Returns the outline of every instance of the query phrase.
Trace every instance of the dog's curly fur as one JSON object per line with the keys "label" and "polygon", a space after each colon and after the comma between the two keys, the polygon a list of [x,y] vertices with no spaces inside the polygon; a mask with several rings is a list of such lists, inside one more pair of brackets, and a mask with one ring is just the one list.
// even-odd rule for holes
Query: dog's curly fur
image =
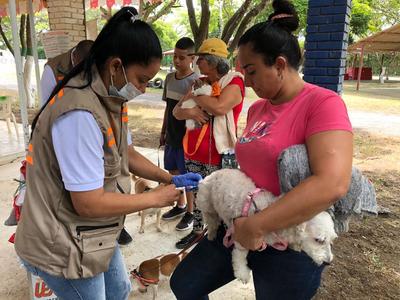
{"label": "dog's curly fur", "polygon": [[[196,201],[197,205],[202,212],[206,223],[208,224],[208,239],[212,240],[216,238],[217,228],[219,227],[221,220],[228,226],[231,226],[234,219],[241,216],[244,202],[248,194],[256,189],[254,182],[241,171],[233,169],[224,169],[212,173],[200,182]],[[283,240],[287,242],[289,247],[297,251],[304,251],[319,265],[325,262],[330,263],[333,257],[331,249],[332,242],[337,236],[334,230],[334,224],[329,214],[325,212],[321,212],[310,220],[299,225],[273,233],[267,234],[265,238],[266,245],[273,245]],[[250,270],[247,266],[247,255],[248,251],[235,241],[235,246],[232,253],[232,262],[235,276],[243,282],[248,282],[250,275]],[[267,191],[264,190],[254,196],[254,201],[258,209],[262,210],[280,198]],[[255,207],[251,205],[249,211],[249,216],[255,214]]]}

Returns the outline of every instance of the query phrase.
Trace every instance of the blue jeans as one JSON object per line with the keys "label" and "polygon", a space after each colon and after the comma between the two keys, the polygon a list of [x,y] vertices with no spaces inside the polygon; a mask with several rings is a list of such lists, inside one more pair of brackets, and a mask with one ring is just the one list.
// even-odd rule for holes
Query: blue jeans
{"label": "blue jeans", "polygon": [[61,277],[51,275],[35,267],[24,261],[22,261],[26,269],[33,274],[41,277],[49,288],[61,299],[69,300],[73,300],[77,299],[82,300],[87,300],[91,299],[96,300],[109,300],[113,299],[118,300],[128,299],[131,289],[131,285],[123,259],[119,247],[117,246],[110,263],[108,271],[89,278],[75,279],[68,279]]}
{"label": "blue jeans", "polygon": [[[317,266],[305,253],[292,250],[280,251],[268,246],[266,250],[259,252],[250,251],[247,258],[249,267],[252,270],[256,299],[280,300],[291,299],[311,299],[316,292],[320,284],[320,279],[324,266]],[[208,300],[208,294],[235,279],[233,272],[231,258],[231,249],[225,248],[221,242],[226,230],[221,226],[218,231],[217,239],[210,241],[205,237],[185,258],[177,267],[170,281],[171,288],[178,300]]]}

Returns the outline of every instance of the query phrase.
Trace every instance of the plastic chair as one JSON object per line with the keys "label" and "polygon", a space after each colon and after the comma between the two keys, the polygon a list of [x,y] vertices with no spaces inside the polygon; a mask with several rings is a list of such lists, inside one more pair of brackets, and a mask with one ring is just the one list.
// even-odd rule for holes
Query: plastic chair
{"label": "plastic chair", "polygon": [[5,96],[0,96],[0,119],[5,119],[7,124],[9,134],[11,134],[11,123],[10,118],[14,124],[15,130],[17,137],[18,140],[19,138],[19,134],[15,116],[12,111],[12,101],[11,97]]}

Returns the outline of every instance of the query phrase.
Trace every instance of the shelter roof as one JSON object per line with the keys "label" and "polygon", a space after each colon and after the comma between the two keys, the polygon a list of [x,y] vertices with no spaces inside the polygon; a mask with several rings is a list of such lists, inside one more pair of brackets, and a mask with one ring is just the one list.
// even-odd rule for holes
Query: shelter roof
{"label": "shelter roof", "polygon": [[360,40],[353,44],[348,47],[348,52],[360,52],[362,47],[364,47],[364,52],[393,52],[400,51],[400,24],[397,24],[387,29],[382,31],[381,31],[370,36]]}

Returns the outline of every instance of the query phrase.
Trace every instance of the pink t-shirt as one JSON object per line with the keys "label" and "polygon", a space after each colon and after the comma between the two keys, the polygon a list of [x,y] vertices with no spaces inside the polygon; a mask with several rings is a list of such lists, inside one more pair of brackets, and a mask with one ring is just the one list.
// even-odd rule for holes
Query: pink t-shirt
{"label": "pink t-shirt", "polygon": [[261,99],[254,103],[249,109],[247,119],[247,124],[242,136],[236,144],[236,156],[242,171],[254,181],[257,187],[266,189],[276,195],[280,194],[279,180],[277,166],[277,160],[281,151],[293,145],[300,144],[305,144],[307,138],[316,133],[331,130],[338,130],[353,131],[348,115],[346,107],[341,97],[332,91],[305,82],[304,88],[292,101],[279,105],[272,105],[269,100]]}

